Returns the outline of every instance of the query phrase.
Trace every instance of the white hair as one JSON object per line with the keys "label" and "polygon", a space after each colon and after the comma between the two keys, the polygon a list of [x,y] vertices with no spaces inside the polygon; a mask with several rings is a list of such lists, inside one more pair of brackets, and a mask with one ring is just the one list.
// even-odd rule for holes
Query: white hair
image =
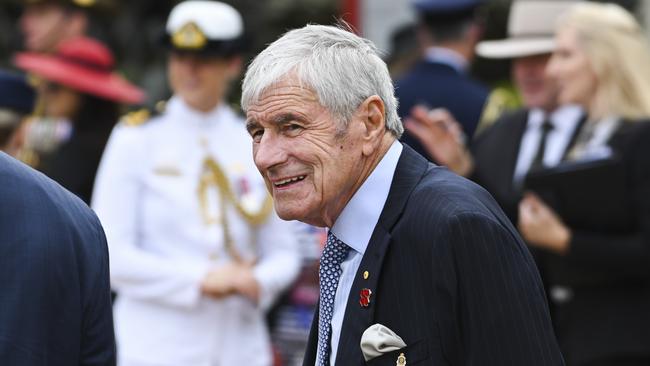
{"label": "white hair", "polygon": [[243,83],[241,105],[245,112],[252,103],[256,103],[263,92],[289,75],[294,75],[308,88],[316,94],[321,105],[342,121],[344,128],[360,104],[369,97],[375,95],[379,96],[384,103],[386,120],[386,129],[398,138],[403,132],[403,127],[397,113],[397,101],[394,95],[394,88],[386,65],[380,57],[373,43],[346,30],[334,26],[308,25],[302,28],[289,31],[262,51],[252,62],[248,68]]}

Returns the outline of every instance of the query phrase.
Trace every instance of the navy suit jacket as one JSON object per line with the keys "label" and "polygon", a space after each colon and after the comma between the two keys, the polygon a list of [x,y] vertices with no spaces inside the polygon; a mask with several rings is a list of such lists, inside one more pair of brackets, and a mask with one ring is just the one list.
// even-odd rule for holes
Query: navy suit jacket
{"label": "navy suit jacket", "polygon": [[[415,105],[422,104],[431,108],[438,108],[443,107],[449,110],[456,120],[461,124],[466,135],[471,139],[480,120],[489,91],[480,84],[472,80],[467,76],[460,73],[452,67],[442,63],[421,61],[405,76],[395,83],[395,91],[399,104],[398,114],[402,118],[409,116],[411,110]],[[413,135],[406,130],[401,140],[409,145],[422,155],[433,161],[425,149]]]}
{"label": "navy suit jacket", "polygon": [[111,307],[107,245],[102,228],[96,216],[82,201],[43,175],[0,152],[0,365],[30,366],[115,365],[115,345]]}
{"label": "navy suit jacket", "polygon": [[[511,223],[488,193],[477,185],[429,162],[406,145],[397,166],[387,200],[357,272],[348,298],[335,365],[395,365],[399,354],[404,353],[408,365],[547,366],[564,364],[553,332],[543,287],[532,257]],[[365,362],[359,345],[363,331],[375,323],[383,324],[402,337],[407,347]],[[317,310],[308,344],[304,365],[314,365],[316,355],[318,314]],[[359,293],[364,287],[372,290],[370,306],[360,307]],[[369,277],[364,280],[363,271],[369,271]]]}

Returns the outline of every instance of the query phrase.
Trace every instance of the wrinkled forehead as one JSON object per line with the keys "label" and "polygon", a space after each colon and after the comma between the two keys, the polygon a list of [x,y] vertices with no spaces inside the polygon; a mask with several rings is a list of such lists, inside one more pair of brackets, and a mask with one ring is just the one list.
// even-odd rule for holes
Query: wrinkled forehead
{"label": "wrinkled forehead", "polygon": [[249,102],[246,110],[246,114],[254,113],[258,113],[263,110],[268,109],[269,106],[274,106],[276,110],[284,107],[299,106],[306,107],[310,104],[321,104],[315,91],[310,86],[295,75],[288,75],[282,77],[266,86],[253,98]]}
{"label": "wrinkled forehead", "polygon": [[259,104],[262,99],[276,95],[286,88],[294,89],[296,92],[301,91],[305,93],[313,93],[313,89],[309,83],[304,81],[296,70],[290,70],[285,73],[274,77],[265,76],[255,79],[256,82],[245,85],[243,92],[244,99],[242,101],[247,110],[249,105]]}

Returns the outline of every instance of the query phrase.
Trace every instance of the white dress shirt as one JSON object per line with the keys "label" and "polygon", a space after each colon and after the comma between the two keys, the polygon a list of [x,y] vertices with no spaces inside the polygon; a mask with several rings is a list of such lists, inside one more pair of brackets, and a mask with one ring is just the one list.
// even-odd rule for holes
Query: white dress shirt
{"label": "white dress shirt", "polygon": [[345,313],[348,296],[358,269],[372,234],[380,216],[389,193],[394,173],[403,148],[400,142],[395,141],[370,175],[353,196],[341,213],[331,229],[332,233],[351,248],[347,258],[341,264],[342,272],[337,289],[333,307],[331,342],[330,365],[335,364],[342,323]]}
{"label": "white dress shirt", "polygon": [[[561,161],[575,131],[577,127],[583,110],[576,106],[564,106],[555,110],[550,116],[550,121],[554,128],[548,134],[543,159],[545,166],[551,167],[556,165]],[[520,185],[528,172],[537,152],[542,136],[542,125],[546,117],[545,112],[540,109],[531,109],[528,115],[528,119],[526,129],[522,138],[515,169],[513,180],[516,186]]]}
{"label": "white dress shirt", "polygon": [[[241,204],[259,208],[266,195],[266,187],[253,163],[251,142],[241,118],[223,104],[206,114],[189,108],[180,98],[172,98],[165,113],[140,126],[118,125],[112,133],[99,168],[92,203],[105,229],[110,255],[111,284],[118,293],[114,314],[120,366],[158,365],[163,366],[215,366],[239,364],[269,366],[272,362],[264,311],[298,274],[300,259],[292,224],[279,219],[273,211],[260,226],[251,226],[229,203],[225,213],[233,246],[247,260],[256,260],[254,275],[261,288],[259,305],[238,294],[218,300],[201,295],[200,283],[209,271],[229,263],[232,259],[226,247],[220,209],[221,198],[214,186],[207,191],[208,205],[203,207],[199,198],[199,183],[204,172],[204,159],[209,156],[218,162]],[[215,221],[206,224],[206,208]]]}

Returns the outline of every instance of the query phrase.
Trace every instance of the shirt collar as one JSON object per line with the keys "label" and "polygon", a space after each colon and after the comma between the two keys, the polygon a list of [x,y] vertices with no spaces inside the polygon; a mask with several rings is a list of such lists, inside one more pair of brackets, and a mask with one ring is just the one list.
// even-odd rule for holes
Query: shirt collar
{"label": "shirt collar", "polygon": [[353,196],[341,213],[330,230],[335,236],[357,252],[363,255],[382,211],[388,196],[394,173],[403,148],[399,141],[394,141],[390,148],[370,175]]}
{"label": "shirt collar", "polygon": [[[565,105],[555,109],[550,116],[550,121],[554,129],[560,131],[570,130],[574,128],[582,113],[582,109],[578,106],[574,105]],[[546,118],[546,112],[538,108],[534,108],[530,110],[529,115],[527,128],[532,129],[539,129]],[[572,121],[576,123],[567,123],[567,121]]]}
{"label": "shirt collar", "polygon": [[175,119],[187,127],[191,127],[204,128],[215,123],[219,123],[223,124],[223,121],[231,120],[234,115],[228,106],[224,102],[220,102],[217,106],[210,111],[206,112],[199,111],[191,107],[179,96],[173,96],[168,102],[166,106],[166,111],[172,115],[180,115],[184,117]]}
{"label": "shirt collar", "polygon": [[454,68],[457,72],[461,73],[465,73],[468,67],[468,61],[459,53],[453,50],[446,48],[433,46],[426,49],[425,54],[425,60],[431,62],[435,62],[445,64]]}

